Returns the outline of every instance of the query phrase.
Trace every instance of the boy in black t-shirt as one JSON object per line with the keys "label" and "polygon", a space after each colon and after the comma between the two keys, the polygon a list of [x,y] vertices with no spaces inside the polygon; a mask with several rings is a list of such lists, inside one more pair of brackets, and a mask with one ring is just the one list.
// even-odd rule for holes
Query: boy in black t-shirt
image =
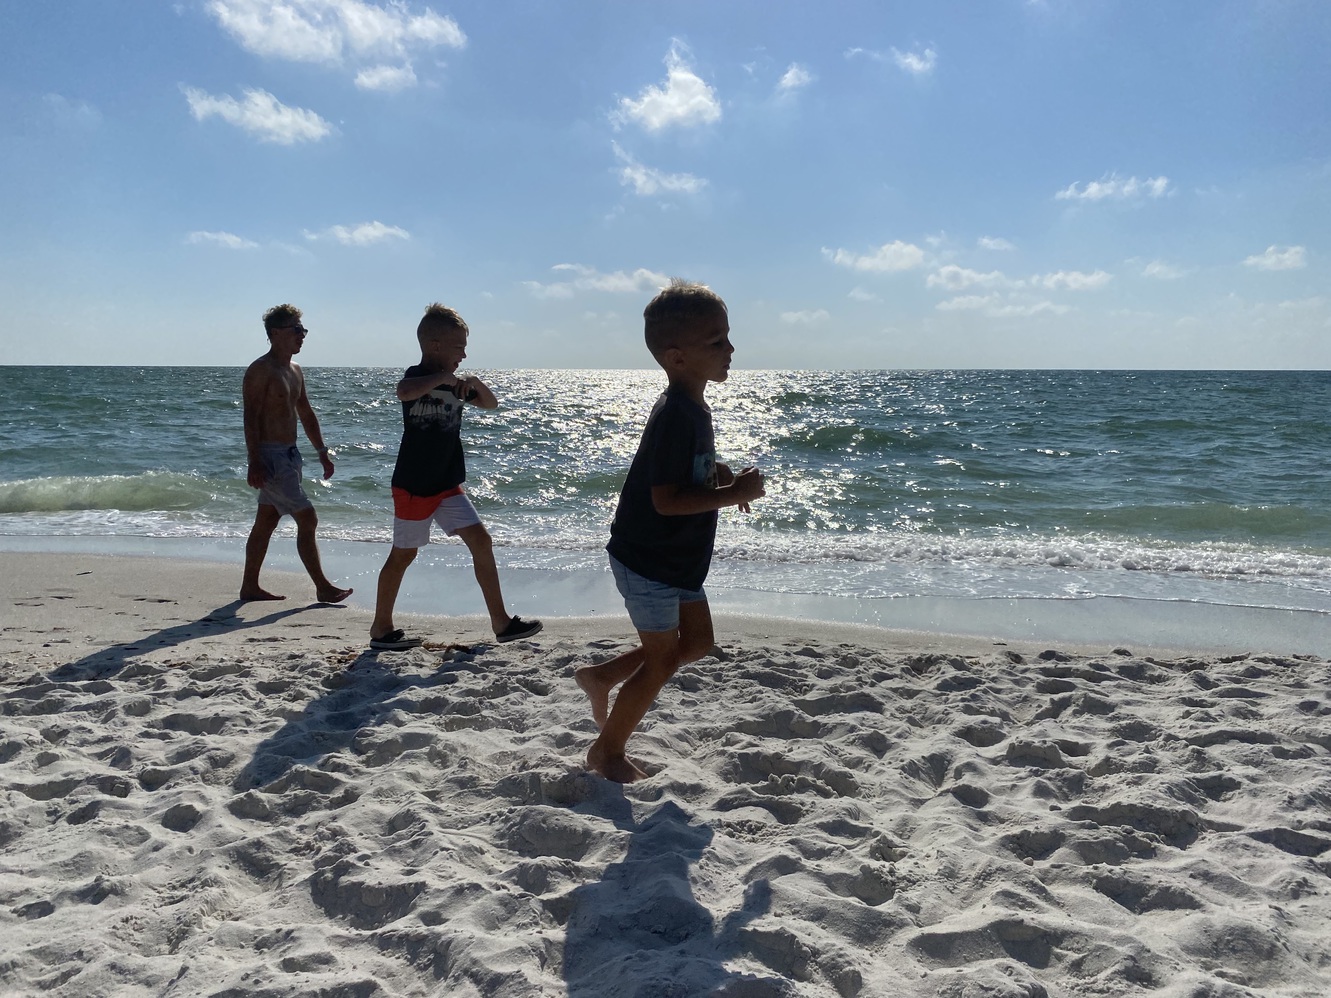
{"label": "boy in black t-shirt", "polygon": [[371,647],[378,650],[400,650],[421,645],[421,639],[407,636],[393,624],[393,608],[407,566],[415,559],[418,549],[428,544],[432,523],[437,523],[450,536],[457,536],[467,545],[497,640],[503,642],[533,636],[543,628],[541,622],[509,615],[504,605],[491,538],[461,486],[466,476],[459,429],[465,402],[491,410],[499,405],[491,389],[475,376],[457,376],[456,371],[464,357],[469,328],[454,310],[437,303],[428,307],[416,330],[422,353],[421,363],[407,369],[395,392],[403,407],[404,430],[391,483],[395,510],[393,546],[379,576],[375,616],[371,626]]}
{"label": "boy in black t-shirt", "polygon": [[[703,584],[710,564],[719,508],[733,505],[747,513],[751,501],[764,495],[762,475],[752,467],[735,474],[716,461],[710,411],[703,400],[707,383],[726,381],[732,352],[726,303],[706,286],[676,280],[653,299],[644,311],[646,344],[670,382],[650,414],[620,498],[607,547],[614,576],[642,645],[610,661],[578,670],[575,678],[590,700],[593,717],[602,732],[587,754],[588,768],[618,783],[633,782],[648,775],[625,757],[625,744],[664,685],[681,665],[704,657],[714,646],[713,626]],[[610,692],[623,682],[611,710]]]}

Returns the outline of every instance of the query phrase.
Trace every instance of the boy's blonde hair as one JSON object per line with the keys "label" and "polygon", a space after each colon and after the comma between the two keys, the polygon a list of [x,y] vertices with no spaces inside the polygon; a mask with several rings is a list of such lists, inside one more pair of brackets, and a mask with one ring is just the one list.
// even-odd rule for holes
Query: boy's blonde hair
{"label": "boy's blonde hair", "polygon": [[671,283],[660,291],[644,309],[644,339],[649,350],[658,360],[664,351],[677,345],[681,334],[699,320],[713,315],[716,311],[727,312],[725,301],[706,285],[673,277]]}
{"label": "boy's blonde hair", "polygon": [[269,308],[263,315],[263,322],[265,330],[271,337],[271,329],[299,323],[302,317],[302,310],[290,304],[284,303]]}
{"label": "boy's blonde hair", "polygon": [[469,333],[469,327],[456,310],[436,302],[428,305],[422,318],[418,324],[417,333],[418,339],[425,335],[452,329],[459,330],[464,333]]}

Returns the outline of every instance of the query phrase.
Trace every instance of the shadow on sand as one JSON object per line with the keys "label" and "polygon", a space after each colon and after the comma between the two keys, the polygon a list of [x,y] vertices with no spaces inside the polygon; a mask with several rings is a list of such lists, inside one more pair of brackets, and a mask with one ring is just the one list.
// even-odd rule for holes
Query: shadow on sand
{"label": "shadow on sand", "polygon": [[630,804],[621,797],[599,802],[595,809],[631,834],[624,859],[607,867],[600,881],[575,889],[566,926],[563,968],[569,998],[631,998],[635,996],[711,996],[718,998],[771,998],[792,993],[788,981],[741,974],[727,969],[726,962],[744,954],[743,926],[766,913],[771,902],[769,882],[759,879],[746,887],[742,906],[720,921],[694,896],[689,872],[713,840],[713,830],[705,824],[692,822],[687,812],[669,800],[639,822],[633,821]]}
{"label": "shadow on sand", "polygon": [[75,681],[111,678],[124,669],[132,657],[145,652],[183,645],[194,640],[214,635],[267,626],[287,617],[302,613],[338,609],[336,605],[317,603],[291,607],[251,619],[242,618],[237,612],[246,602],[237,599],[209,612],[197,620],[177,624],[142,636],[132,641],[110,646],[63,665],[52,671],[49,678],[55,681]]}

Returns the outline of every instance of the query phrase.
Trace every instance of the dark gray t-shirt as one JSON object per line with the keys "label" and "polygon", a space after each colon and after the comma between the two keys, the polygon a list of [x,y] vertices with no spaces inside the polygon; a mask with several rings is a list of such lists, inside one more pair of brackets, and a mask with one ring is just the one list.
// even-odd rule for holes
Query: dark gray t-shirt
{"label": "dark gray t-shirt", "polygon": [[710,410],[682,393],[669,390],[658,399],[648,419],[618,503],[607,551],[632,571],[654,581],[689,590],[701,589],[709,568],[714,545],[718,515],[716,511],[668,517],[657,512],[650,497],[653,485],[717,486],[715,446]]}
{"label": "dark gray t-shirt", "polygon": [[[460,485],[466,479],[465,462],[460,439],[460,426],[465,403],[458,398],[451,386],[441,385],[417,399],[402,403],[404,427],[391,485],[417,496],[433,496]],[[429,373],[423,366],[417,365],[407,369],[403,377],[407,379]]]}

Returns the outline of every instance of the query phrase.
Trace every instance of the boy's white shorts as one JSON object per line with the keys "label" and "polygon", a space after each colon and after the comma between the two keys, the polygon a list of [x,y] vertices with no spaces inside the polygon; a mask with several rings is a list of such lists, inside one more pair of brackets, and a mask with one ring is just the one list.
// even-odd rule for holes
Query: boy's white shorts
{"label": "boy's white shorts", "polygon": [[436,496],[426,497],[416,496],[396,488],[392,489],[394,502],[393,547],[416,549],[428,545],[432,524],[438,524],[449,537],[464,529],[482,523],[473,505],[460,486]]}

